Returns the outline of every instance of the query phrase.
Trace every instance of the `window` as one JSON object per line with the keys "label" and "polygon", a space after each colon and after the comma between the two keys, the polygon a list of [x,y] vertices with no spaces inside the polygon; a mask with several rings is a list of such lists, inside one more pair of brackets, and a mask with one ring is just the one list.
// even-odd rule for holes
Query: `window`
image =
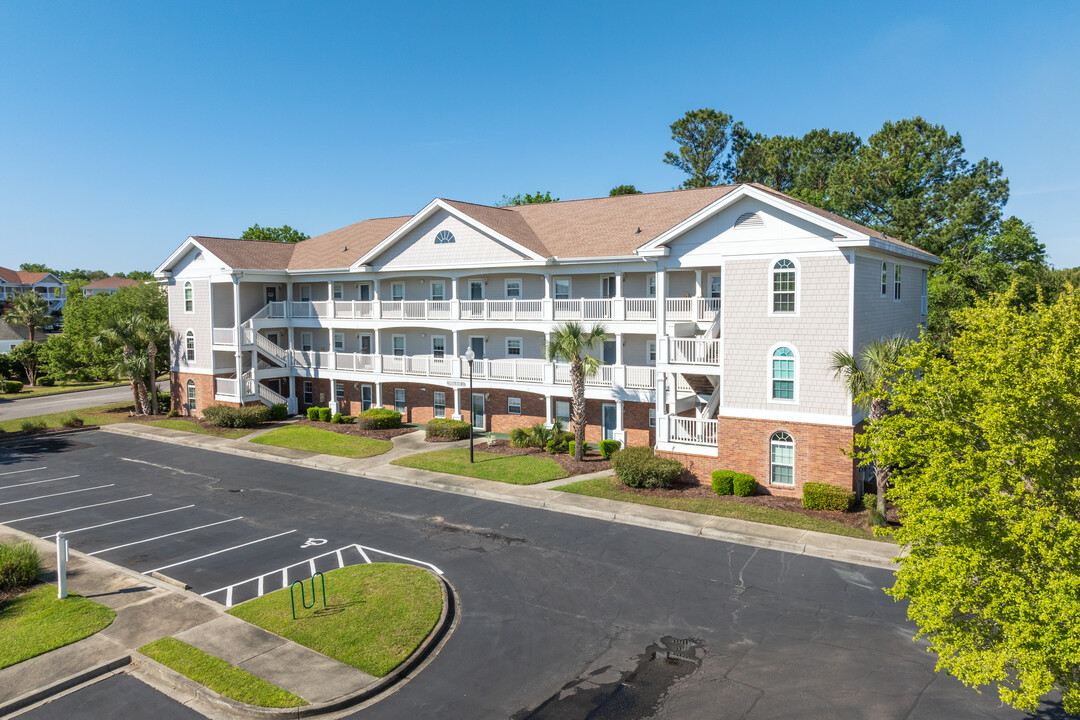
{"label": "window", "polygon": [[563,300],[570,299],[571,289],[571,283],[570,278],[566,277],[554,278],[554,298],[558,300]]}
{"label": "window", "polygon": [[899,301],[901,298],[901,265],[896,263],[894,273],[894,301]]}
{"label": "window", "polygon": [[336,332],[334,334],[334,347],[335,351],[342,352],[345,350],[345,346],[344,333]]}
{"label": "window", "polygon": [[392,350],[394,356],[405,356],[405,345],[406,335],[392,335]]}
{"label": "window", "polygon": [[434,244],[447,244],[455,242],[455,236],[448,230],[441,230],[435,237]]}
{"label": "window", "polygon": [[404,283],[399,282],[391,283],[391,301],[402,301],[404,296]]}
{"label": "window", "polygon": [[363,354],[368,355],[373,353],[373,336],[367,333],[359,334],[359,341],[360,353]]}
{"label": "window", "polygon": [[656,349],[657,345],[655,340],[647,342],[647,362],[654,365],[656,362]]}
{"label": "window", "polygon": [[791,260],[782,259],[774,264],[772,274],[773,278],[772,287],[773,300],[772,313],[795,313],[796,275],[795,265]]}
{"label": "window", "polygon": [[779,347],[772,353],[772,387],[771,396],[773,400],[794,400],[795,378],[795,359],[793,351],[787,347]]}
{"label": "window", "polygon": [[921,270],[921,314],[925,317],[928,313],[928,275],[927,270]]}
{"label": "window", "polygon": [[555,418],[562,421],[564,426],[570,424],[570,402],[563,400],[555,400]]}
{"label": "window", "polygon": [[770,441],[770,479],[772,484],[794,486],[794,445],[792,437],[786,432],[781,431],[773,434]]}
{"label": "window", "polygon": [[430,286],[431,290],[431,300],[436,301],[441,301],[445,300],[445,281],[432,281]]}
{"label": "window", "polygon": [[439,335],[432,335],[432,355],[436,358],[445,358],[445,348],[446,340],[445,336]]}
{"label": "window", "polygon": [[313,337],[312,333],[308,332],[301,332],[301,350],[305,352],[310,352],[313,348]]}
{"label": "window", "polygon": [[311,405],[313,402],[313,386],[312,381],[306,379],[303,383],[303,402],[307,405]]}
{"label": "window", "polygon": [[708,298],[719,299],[722,295],[722,275],[718,274],[710,274],[708,277]]}
{"label": "window", "polygon": [[653,274],[651,274],[646,277],[646,297],[652,298],[656,298],[656,276]]}
{"label": "window", "polygon": [[616,281],[615,276],[606,276],[602,278],[602,298],[611,298],[615,297],[616,291]]}
{"label": "window", "polygon": [[445,391],[433,391],[433,416],[437,418],[445,418]]}
{"label": "window", "polygon": [[522,338],[514,338],[508,337],[506,340],[506,356],[510,358],[522,357]]}
{"label": "window", "polygon": [[299,286],[299,300],[302,302],[311,302],[311,286],[308,284],[304,284]]}
{"label": "window", "polygon": [[472,301],[482,300],[485,299],[485,285],[484,281],[476,280],[469,281],[469,295],[468,299]]}
{"label": "window", "polygon": [[185,283],[184,288],[184,302],[185,312],[189,313],[193,312],[193,289],[191,281]]}
{"label": "window", "polygon": [[518,397],[508,397],[508,406],[507,413],[513,415],[521,415],[521,399]]}
{"label": "window", "polygon": [[648,416],[648,427],[652,428],[656,428],[656,408],[650,406]]}
{"label": "window", "polygon": [[505,299],[520,299],[522,296],[522,283],[521,279],[505,279]]}
{"label": "window", "polygon": [[887,263],[882,261],[881,268],[881,289],[880,293],[881,297],[887,297],[887,292],[888,280]]}
{"label": "window", "polygon": [[194,380],[188,380],[186,386],[188,412],[195,411],[197,407],[196,396],[196,390]]}
{"label": "window", "polygon": [[333,300],[343,300],[343,287],[342,283],[333,283]]}
{"label": "window", "polygon": [[196,358],[195,347],[195,340],[193,330],[188,330],[186,333],[186,359],[189,363],[194,362]]}
{"label": "window", "polygon": [[344,399],[345,395],[345,390],[344,383],[340,381],[335,381],[335,397],[338,401]]}
{"label": "window", "polygon": [[397,412],[404,414],[406,410],[405,399],[405,388],[394,388],[394,407]]}
{"label": "window", "polygon": [[372,385],[366,384],[361,385],[361,410],[364,411],[371,409],[373,406],[373,392]]}

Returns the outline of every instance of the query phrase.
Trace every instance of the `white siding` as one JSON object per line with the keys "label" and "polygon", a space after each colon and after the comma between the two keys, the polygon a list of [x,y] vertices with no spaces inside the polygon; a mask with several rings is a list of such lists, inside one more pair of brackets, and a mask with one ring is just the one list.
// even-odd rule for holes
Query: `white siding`
{"label": "white siding", "polygon": [[[921,313],[921,272],[927,266],[914,264],[908,261],[856,254],[855,271],[854,342],[856,350],[877,339],[903,333],[913,340],[918,337],[919,327],[926,319]],[[901,274],[902,280],[900,301],[894,300],[894,287],[895,267],[898,261],[902,267]],[[885,297],[881,293],[881,263],[886,262],[887,282]]]}
{"label": "white siding", "polygon": [[[380,269],[390,270],[407,267],[438,267],[449,268],[473,264],[503,262],[514,263],[526,258],[523,254],[501,243],[491,236],[476,229],[444,211],[438,211],[373,260],[373,264]],[[434,244],[435,236],[444,229],[453,233],[456,242],[445,244]]]}

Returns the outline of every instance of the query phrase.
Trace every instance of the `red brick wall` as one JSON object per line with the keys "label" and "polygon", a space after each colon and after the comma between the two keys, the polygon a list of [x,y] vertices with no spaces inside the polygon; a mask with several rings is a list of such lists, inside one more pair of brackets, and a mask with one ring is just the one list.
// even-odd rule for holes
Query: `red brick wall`
{"label": "red brick wall", "polygon": [[[771,494],[801,497],[803,482],[824,482],[849,490],[855,487],[857,472],[855,461],[843,453],[851,449],[855,431],[853,427],[722,417],[718,417],[719,457],[713,458],[681,453],[659,453],[682,462],[690,475],[702,484],[711,484],[711,472],[718,469],[732,470],[754,476],[761,491]],[[795,444],[795,487],[770,485],[770,438],[776,431],[785,431],[791,435]]]}
{"label": "red brick wall", "polygon": [[[210,375],[178,372],[170,372],[170,399],[171,409],[186,415],[187,391],[187,380],[193,380],[195,384],[196,398],[196,409],[193,415],[197,417],[202,417],[202,410],[211,405],[227,405],[233,407],[238,407],[240,403],[219,401],[214,399],[215,390],[214,377]],[[217,377],[229,377],[223,374]]]}

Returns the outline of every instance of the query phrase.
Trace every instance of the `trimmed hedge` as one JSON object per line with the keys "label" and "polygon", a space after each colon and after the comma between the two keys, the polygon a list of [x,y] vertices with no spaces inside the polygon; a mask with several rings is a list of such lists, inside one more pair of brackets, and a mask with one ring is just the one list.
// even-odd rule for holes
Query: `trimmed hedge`
{"label": "trimmed hedge", "polygon": [[356,423],[359,429],[372,430],[397,429],[401,427],[402,423],[402,417],[401,413],[391,409],[377,407],[373,407],[360,413],[356,418]]}
{"label": "trimmed hedge", "polygon": [[456,440],[469,438],[470,426],[469,422],[442,418],[431,419],[426,426],[426,437],[441,437]]}
{"label": "trimmed hedge", "polygon": [[251,428],[270,419],[270,408],[260,404],[236,408],[223,405],[216,405],[205,408],[202,412],[205,419],[212,424],[219,427],[234,428]]}
{"label": "trimmed hedge", "polygon": [[806,482],[802,489],[803,493],[802,504],[805,509],[816,510],[845,511],[853,507],[856,502],[856,494],[839,487],[820,482]]}
{"label": "trimmed hedge", "polygon": [[270,419],[276,421],[285,420],[288,416],[288,409],[286,404],[276,404],[271,406],[270,407]]}
{"label": "trimmed hedge", "polygon": [[174,409],[170,409],[166,414],[167,419],[168,418],[172,418],[179,417],[180,413],[176,410]]}
{"label": "trimmed hedge", "polygon": [[0,592],[5,592],[33,584],[41,574],[42,568],[40,556],[32,544],[26,540],[22,542],[0,544]]}
{"label": "trimmed hedge", "polygon": [[330,422],[331,418],[331,411],[329,407],[318,408],[318,420],[321,422]]}
{"label": "trimmed hedge", "polygon": [[531,447],[532,438],[531,435],[527,429],[518,427],[510,430],[509,435],[509,442],[512,447],[521,448]]}
{"label": "trimmed hedge", "polygon": [[614,453],[620,449],[621,445],[620,441],[614,440],[602,440],[599,444],[599,449],[602,459],[609,459]]}
{"label": "trimmed hedge", "polygon": [[[715,494],[720,495],[731,495],[736,493],[736,483],[738,482],[744,491],[743,496],[752,495],[756,489],[756,485],[753,476],[729,470],[717,470],[712,472],[712,489]],[[746,487],[750,487],[750,491],[746,492]]]}
{"label": "trimmed hedge", "polygon": [[757,494],[757,484],[754,477],[746,474],[738,474],[733,480],[733,484],[734,494],[741,497],[748,497]]}
{"label": "trimmed hedge", "polygon": [[55,379],[49,376],[45,376],[37,378],[37,385],[43,387],[51,387],[55,385]]}
{"label": "trimmed hedge", "polygon": [[[576,440],[571,440],[567,442],[568,450],[568,454],[572,456],[575,455],[576,444]],[[587,454],[589,451],[589,443],[585,442],[584,445],[584,454]]]}
{"label": "trimmed hedge", "polygon": [[337,412],[333,414],[331,419],[331,423],[336,424],[342,424],[343,420],[342,421],[343,416],[341,412]]}
{"label": "trimmed hedge", "polygon": [[12,394],[21,392],[24,386],[22,382],[14,380],[5,380],[2,384],[2,389],[3,393]]}
{"label": "trimmed hedge", "polygon": [[565,454],[569,452],[569,443],[573,441],[575,436],[572,432],[565,431],[554,433],[545,446],[546,451],[551,454]]}
{"label": "trimmed hedge", "polygon": [[319,420],[319,407],[309,407],[306,411],[307,416],[309,421],[315,422]]}
{"label": "trimmed hedge", "polygon": [[627,486],[639,488],[667,488],[674,484],[684,469],[678,461],[672,459],[657,457],[651,447],[630,447],[618,451],[612,457],[612,466],[617,478]]}

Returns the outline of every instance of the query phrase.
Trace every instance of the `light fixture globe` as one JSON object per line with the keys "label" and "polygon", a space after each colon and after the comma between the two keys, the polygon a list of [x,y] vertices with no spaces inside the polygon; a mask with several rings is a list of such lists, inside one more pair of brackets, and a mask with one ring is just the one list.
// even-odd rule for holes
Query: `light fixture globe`
{"label": "light fixture globe", "polygon": [[475,353],[472,347],[468,347],[466,351],[464,356],[469,363],[473,362],[475,358]]}

